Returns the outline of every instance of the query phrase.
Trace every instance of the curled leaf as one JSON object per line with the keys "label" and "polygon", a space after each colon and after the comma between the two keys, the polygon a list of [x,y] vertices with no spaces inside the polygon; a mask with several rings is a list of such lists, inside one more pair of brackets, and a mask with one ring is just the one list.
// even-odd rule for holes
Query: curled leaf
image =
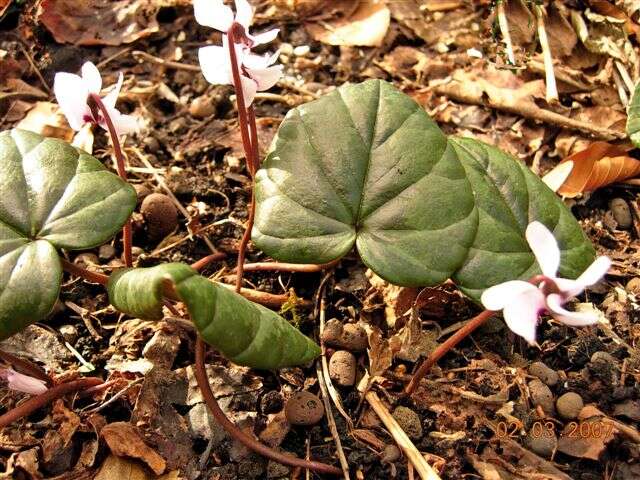
{"label": "curled leaf", "polygon": [[552,170],[544,176],[543,181],[553,190],[566,197],[572,198],[586,192],[590,192],[607,185],[630,178],[640,174],[640,161],[627,155],[624,148],[603,142],[595,142],[586,149],[575,153],[564,159]]}
{"label": "curled leaf", "polygon": [[196,271],[184,264],[172,263],[149,268],[128,269],[117,272],[111,276],[108,287],[110,301],[117,309],[130,315],[152,320],[162,318],[163,296],[174,295],[186,304],[193,322],[204,340],[236,364],[263,369],[274,369],[306,363],[320,354],[318,346],[276,313],[198,275]]}

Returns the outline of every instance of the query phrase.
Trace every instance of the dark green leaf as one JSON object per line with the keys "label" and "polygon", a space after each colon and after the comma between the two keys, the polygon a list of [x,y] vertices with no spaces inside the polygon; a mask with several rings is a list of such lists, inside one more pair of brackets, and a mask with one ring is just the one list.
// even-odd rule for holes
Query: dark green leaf
{"label": "dark green leaf", "polygon": [[504,280],[528,276],[538,268],[524,238],[525,225],[535,220],[541,221],[555,232],[563,252],[562,273],[571,276],[578,274],[593,260],[593,250],[577,223],[561,202],[539,179],[513,158],[481,143],[470,140],[448,140],[418,104],[385,82],[374,80],[357,85],[347,85],[318,100],[291,110],[280,127],[269,154],[257,176],[256,192],[257,206],[253,240],[266,253],[282,261],[322,263],[341,257],[356,246],[365,264],[382,277],[393,283],[410,286],[432,285],[453,277],[469,295],[477,299],[483,289]]}
{"label": "dark green leaf", "polygon": [[638,148],[640,148],[640,81],[636,86],[630,102],[628,108],[627,130],[627,134],[634,145]]}
{"label": "dark green leaf", "polygon": [[221,285],[199,276],[196,271],[186,265],[174,263],[150,268],[123,270],[112,275],[108,287],[110,301],[119,310],[134,316],[150,319],[162,319],[162,297],[173,290],[186,305],[193,321],[204,340],[237,364],[264,369],[273,369],[306,363],[321,353],[318,346],[273,311],[249,301]]}
{"label": "dark green leaf", "polygon": [[0,338],[4,338],[45,316],[53,307],[60,287],[61,269],[56,248],[81,249],[89,248],[102,244],[120,229],[135,207],[136,197],[134,189],[109,171],[96,159],[60,140],[46,138],[31,132],[19,130],[0,132],[0,237]]}

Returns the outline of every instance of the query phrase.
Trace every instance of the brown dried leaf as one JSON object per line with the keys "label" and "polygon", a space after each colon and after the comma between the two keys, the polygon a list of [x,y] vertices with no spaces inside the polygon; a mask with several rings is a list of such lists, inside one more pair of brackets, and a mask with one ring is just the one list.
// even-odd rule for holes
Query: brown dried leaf
{"label": "brown dried leaf", "polygon": [[331,45],[354,46],[381,46],[390,24],[390,12],[383,0],[364,0],[359,3],[357,10],[349,17],[345,19],[339,19],[328,22],[306,24],[307,28],[315,40]]}
{"label": "brown dried leaf", "polygon": [[[117,422],[106,425],[101,431],[101,435],[114,455],[142,459],[157,475],[161,475],[166,469],[166,463],[163,458],[146,444],[137,429],[129,423],[125,422]],[[121,478],[116,476],[111,478]]]}
{"label": "brown dried leaf", "polygon": [[152,0],[85,0],[81,2],[74,0],[43,0],[38,11],[38,19],[52,34],[57,42],[79,45],[106,45],[115,46],[134,42],[159,30],[156,15],[160,7],[159,2]]}
{"label": "brown dried leaf", "polygon": [[16,126],[18,128],[31,131],[49,137],[59,138],[68,142],[72,140],[74,135],[74,131],[69,126],[65,117],[60,110],[58,105],[54,103],[43,101],[39,101],[35,105],[28,113]]}
{"label": "brown dried leaf", "polygon": [[377,377],[381,377],[392,364],[393,358],[393,353],[388,340],[383,338],[382,331],[378,328],[367,324],[366,327],[370,347],[367,351],[369,359],[369,374],[372,381]]}
{"label": "brown dried leaf", "polygon": [[437,344],[437,333],[430,331],[423,331],[421,321],[416,308],[412,308],[409,317],[405,326],[401,328],[399,332],[392,336],[389,340],[389,344],[392,351],[395,352],[395,356],[401,360],[412,362],[416,362],[421,356],[426,356],[436,348]]}
{"label": "brown dried leaf", "polygon": [[631,178],[640,174],[640,161],[626,155],[626,149],[604,142],[594,142],[586,149],[575,153],[564,159],[552,170],[543,177],[543,181],[553,190],[561,195],[572,198],[583,193],[592,191],[615,182]]}
{"label": "brown dried leaf", "polygon": [[178,471],[173,471],[161,476],[153,475],[138,463],[134,461],[118,457],[114,455],[110,455],[105,461],[94,479],[97,480],[182,480]]}

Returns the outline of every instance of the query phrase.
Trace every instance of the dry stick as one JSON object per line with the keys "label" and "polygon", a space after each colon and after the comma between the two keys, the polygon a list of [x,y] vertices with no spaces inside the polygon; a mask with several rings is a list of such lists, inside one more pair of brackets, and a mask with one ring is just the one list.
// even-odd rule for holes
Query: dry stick
{"label": "dry stick", "polygon": [[441,480],[439,476],[417,449],[378,397],[375,392],[369,391],[364,397],[389,431],[395,441],[423,480]]}
{"label": "dry stick", "polygon": [[88,377],[52,387],[45,392],[24,402],[11,410],[0,417],[0,429],[5,427],[21,418],[29,415],[52,401],[61,397],[66,394],[87,388],[96,386],[104,383],[102,379],[94,377]]}
{"label": "dry stick", "polygon": [[244,272],[265,271],[284,271],[289,272],[312,273],[324,271],[336,265],[339,261],[339,259],[323,264],[301,264],[272,262],[262,262],[252,263],[244,265]]}
{"label": "dry stick", "polygon": [[49,385],[53,384],[52,378],[39,366],[34,363],[4,351],[0,350],[0,359],[11,364],[29,375],[43,381]]}
{"label": "dry stick", "polygon": [[555,103],[559,102],[559,99],[554,71],[553,64],[553,60],[544,23],[543,11],[541,7],[537,5],[534,5],[534,9],[537,22],[537,28],[539,40],[542,50],[545,67],[546,77],[546,101],[549,103]]}
{"label": "dry stick", "polygon": [[[126,182],[127,180],[124,157],[115,127],[108,111],[98,94],[91,93],[89,97],[91,101],[89,103],[93,113],[94,105],[100,110],[107,126],[114,150],[118,175]],[[128,218],[124,225],[122,230],[123,234],[123,245],[125,265],[128,267],[132,267],[132,227],[130,218]],[[95,111],[94,115],[96,119],[100,116]]]}
{"label": "dry stick", "polygon": [[197,382],[206,403],[215,419],[234,439],[253,451],[265,457],[285,465],[307,469],[320,473],[335,475],[341,475],[342,471],[335,467],[320,462],[310,461],[288,456],[280,452],[274,450],[259,442],[239,429],[236,425],[229,420],[221,409],[211,389],[207,376],[204,359],[206,346],[199,335],[196,343],[195,364],[194,371]]}
{"label": "dry stick", "polygon": [[410,396],[414,391],[420,381],[428,372],[434,364],[461,341],[483,324],[496,313],[495,311],[485,310],[472,319],[463,327],[436,348],[429,357],[425,359],[413,376],[411,380],[405,389],[404,393]]}
{"label": "dry stick", "polygon": [[499,27],[504,41],[508,59],[511,65],[516,65],[512,41],[510,34],[509,27],[506,14],[504,5],[507,0],[503,0],[498,2],[497,7],[497,15]]}

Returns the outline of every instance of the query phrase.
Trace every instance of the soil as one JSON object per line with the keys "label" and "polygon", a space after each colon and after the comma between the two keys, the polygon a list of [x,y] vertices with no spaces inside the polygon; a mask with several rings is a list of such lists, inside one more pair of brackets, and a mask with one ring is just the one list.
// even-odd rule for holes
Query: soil
{"label": "soil", "polygon": [[[597,250],[615,261],[608,278],[579,298],[601,310],[609,322],[602,327],[574,329],[546,319],[538,330],[538,346],[532,347],[509,332],[501,318],[492,319],[438,362],[410,399],[401,394],[418,362],[397,359],[383,371],[375,388],[391,412],[401,406],[417,415],[421,427],[411,440],[443,479],[569,478],[579,480],[628,480],[640,477],[640,328],[639,324],[640,196],[637,185],[618,182],[567,202]],[[250,176],[245,169],[231,86],[210,86],[199,73],[179,67],[197,64],[197,48],[220,40],[219,34],[195,23],[189,3],[169,0],[154,13],[159,29],[128,44],[89,46],[63,44],[40,22],[35,6],[17,1],[1,20],[2,82],[16,73],[21,80],[45,93],[42,101],[54,101],[41,82],[51,87],[55,71],[76,71],[86,59],[99,65],[107,86],[123,71],[126,81],[118,106],[145,118],[145,132],[125,140],[131,183],[165,194],[160,178],[191,217],[189,222],[180,214],[177,228],[160,241],[151,238],[138,207],[134,222],[134,244],[138,267],[168,262],[192,263],[211,253],[202,232],[227,258],[204,267],[202,274],[231,284],[249,198]],[[59,303],[46,321],[2,343],[2,348],[38,362],[59,380],[76,377],[90,364],[92,375],[115,381],[111,388],[92,397],[56,402],[0,432],[0,478],[101,478],[111,451],[98,433],[104,425],[120,422],[134,423],[148,446],[164,458],[172,479],[301,478],[305,473],[280,467],[247,451],[205,420],[190,369],[194,357],[195,331],[168,318],[158,323],[131,319],[110,308],[103,287],[65,275]],[[316,40],[307,27],[308,21],[320,25],[346,12],[328,1],[324,13],[308,6],[314,2],[256,2],[258,30],[277,24],[281,34],[266,52],[279,47],[290,88],[280,84],[255,102],[263,154],[287,110],[344,83],[376,78],[388,80],[420,102],[447,134],[470,135],[508,150],[542,176],[563,158],[600,137],[534,120],[518,110],[466,103],[442,93],[436,87],[462,71],[486,78],[506,95],[521,96],[524,83],[544,80],[544,74],[526,62],[540,58],[535,46],[514,35],[519,68],[509,69],[490,2],[451,2],[453,9],[439,10],[447,2],[423,1],[422,24],[413,23],[407,13],[391,7],[391,23],[380,47],[332,46]],[[211,381],[227,416],[262,440],[295,455],[338,465],[336,448],[326,416],[314,426],[291,426],[281,420],[287,399],[303,388],[320,396],[315,366],[266,372],[238,368],[211,351],[208,358]],[[379,327],[384,342],[409,321],[403,310],[391,327],[385,307],[397,307],[389,286],[371,279],[354,251],[327,273],[246,272],[244,286],[280,295],[293,291],[299,299],[317,300],[322,288],[326,301],[325,318]],[[586,119],[598,128],[624,131],[625,108],[617,92],[612,57],[587,53],[578,42],[565,53],[559,45],[572,43],[563,22],[549,22],[558,79],[569,72],[575,82],[559,82],[560,104],[546,104],[543,91],[531,93],[536,104],[570,117]],[[405,456],[388,461],[384,454],[395,441],[354,385],[342,387],[334,383],[349,421],[332,405],[332,414],[353,478],[416,478]],[[416,309],[423,332],[431,332],[431,348],[450,329],[480,311],[449,283],[424,290]],[[572,391],[605,416],[571,420],[556,414],[555,399]],[[14,127],[36,103],[33,97],[25,96],[16,101],[0,100],[4,129]],[[318,338],[318,311],[298,305],[282,314],[305,333]],[[90,267],[107,274],[122,265],[119,236],[112,256],[96,247],[89,252],[102,256]],[[106,135],[95,129],[94,155],[112,167],[111,150]],[[0,386],[0,414],[23,401],[24,395]],[[371,352],[355,351],[358,380],[370,366]],[[592,426],[604,418],[616,423],[609,436],[597,433]],[[530,365],[540,361],[557,374],[533,376]],[[261,252],[250,246],[247,263],[270,260]],[[153,62],[135,51],[178,63],[168,67]],[[636,80],[639,64],[632,57],[624,64]],[[567,6],[584,15],[588,2],[567,2]],[[629,207],[631,222],[611,206],[621,203]],[[147,457],[139,457],[146,478],[152,478]],[[289,51],[298,46],[309,46],[300,57]],[[528,24],[510,10],[517,28]],[[630,34],[628,41],[637,54],[638,38]],[[512,85],[505,85],[504,74],[516,73]],[[590,84],[588,89],[575,88],[576,81]],[[472,48],[482,53],[481,59],[467,53]],[[72,262],[81,252],[66,253]],[[564,9],[555,19],[567,19]]]}

